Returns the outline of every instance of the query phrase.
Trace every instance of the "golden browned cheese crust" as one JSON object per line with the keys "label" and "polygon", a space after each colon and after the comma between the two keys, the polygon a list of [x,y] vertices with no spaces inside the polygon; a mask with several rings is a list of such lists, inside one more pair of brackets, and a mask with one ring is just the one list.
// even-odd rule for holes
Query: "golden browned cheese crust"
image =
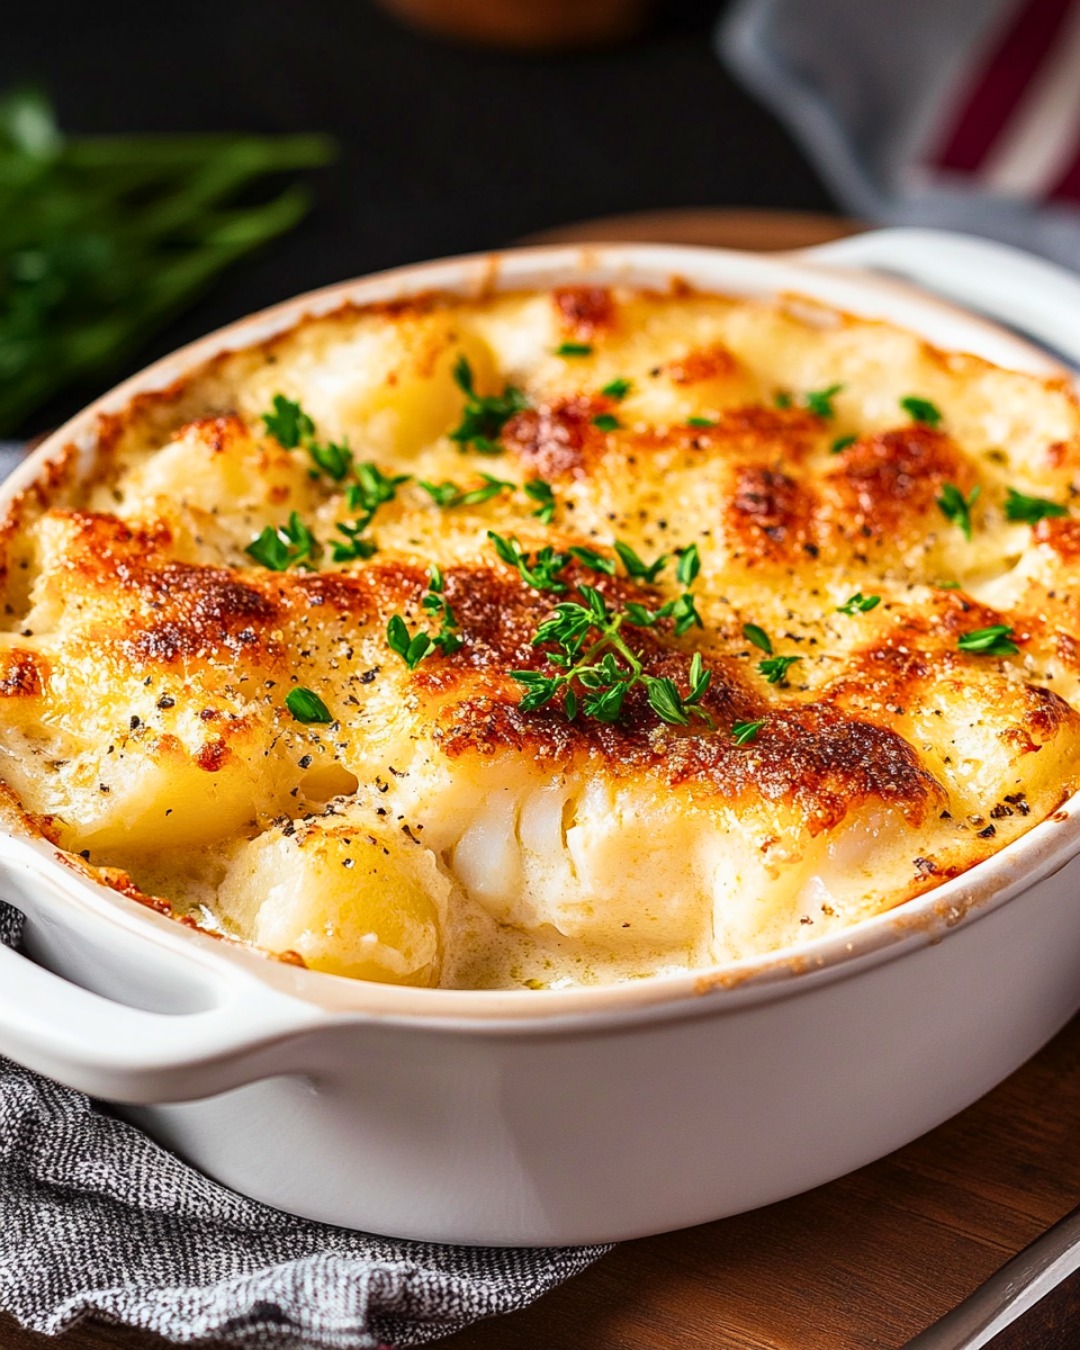
{"label": "golden browned cheese crust", "polygon": [[[954,876],[1045,818],[1073,788],[1080,751],[1080,601],[1074,580],[1080,540],[1070,506],[1080,487],[1080,410],[1066,384],[998,370],[974,358],[937,352],[907,334],[808,305],[573,287],[464,302],[433,298],[312,319],[260,348],[230,354],[102,422],[95,468],[80,481],[73,457],[16,502],[2,531],[6,630],[0,637],[0,764],[25,816],[104,880],[202,926],[335,973],[403,982],[516,986],[614,979],[753,955],[840,929]],[[557,607],[595,601],[620,618],[619,649],[593,628],[580,650],[629,651],[635,670],[614,719],[589,714],[589,685],[573,680],[541,707],[521,704],[530,679],[559,676],[560,642],[536,638]],[[407,663],[387,635],[392,620],[435,639],[445,616],[450,640]],[[277,571],[252,543],[267,532],[296,552],[298,521],[311,547]],[[278,395],[309,420],[296,438],[273,415]],[[363,464],[376,467],[383,497],[362,515]],[[296,716],[295,691],[322,702],[323,720]],[[547,589],[533,569],[545,548],[559,555]],[[680,715],[658,714],[654,683],[674,692]],[[632,575],[615,541],[638,554],[648,575]]]}

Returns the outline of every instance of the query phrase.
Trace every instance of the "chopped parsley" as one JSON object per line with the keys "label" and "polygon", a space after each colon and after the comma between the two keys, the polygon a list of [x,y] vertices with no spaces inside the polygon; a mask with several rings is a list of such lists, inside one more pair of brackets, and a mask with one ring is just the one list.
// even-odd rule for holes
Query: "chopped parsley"
{"label": "chopped parsley", "polygon": [[321,698],[311,690],[302,686],[297,686],[289,690],[285,698],[285,706],[295,720],[305,724],[329,724],[335,719]]}
{"label": "chopped parsley", "polygon": [[738,746],[748,745],[754,741],[765,724],[765,720],[737,723],[732,726],[731,733],[733,739]]}
{"label": "chopped parsley", "polygon": [[837,607],[837,612],[852,615],[859,613],[866,613],[875,608],[881,601],[880,595],[863,596],[862,592],[857,592],[841,605]]}
{"label": "chopped parsley", "polygon": [[687,419],[687,425],[696,428],[715,428],[719,423],[714,419],[701,416],[692,416]]}
{"label": "chopped parsley", "polygon": [[771,640],[761,627],[752,623],[745,623],[742,629],[742,635],[748,641],[768,655],[772,655],[773,651]]}
{"label": "chopped parsley", "polygon": [[580,713],[607,724],[619,719],[627,693],[636,686],[643,687],[652,710],[667,724],[685,726],[695,717],[711,724],[711,717],[699,704],[711,681],[711,674],[704,669],[700,653],[693,654],[685,694],[671,678],[650,676],[645,672],[640,656],[629,646],[620,631],[627,618],[626,613],[613,610],[595,588],[583,585],[579,588],[584,603],[560,601],[552,615],[539,626],[532,640],[533,646],[554,646],[556,650],[547,652],[550,670],[517,670],[509,673],[525,690],[519,705],[524,711],[534,711],[559,698],[568,721]]}
{"label": "chopped parsley", "polygon": [[1016,654],[1020,649],[1012,639],[1013,629],[1008,625],[994,625],[988,627],[971,631],[960,636],[957,642],[958,649],[967,652],[992,656],[1006,656]]}
{"label": "chopped parsley", "polygon": [[971,510],[981,493],[981,485],[974,486],[966,497],[961,492],[953,483],[943,483],[941,493],[935,501],[946,519],[957,525],[968,541],[972,538]]}
{"label": "chopped parsley", "polygon": [[788,671],[792,665],[803,659],[799,656],[774,656],[760,662],[757,668],[770,685],[785,685]]}
{"label": "chopped parsley", "polygon": [[294,509],[285,525],[266,526],[257,538],[248,545],[245,552],[261,565],[275,571],[285,571],[293,565],[312,570],[319,544]]}
{"label": "chopped parsley", "polygon": [[473,373],[468,359],[462,353],[454,367],[453,378],[466,397],[460,424],[448,434],[463,453],[470,449],[482,455],[497,455],[503,452],[497,440],[505,423],[527,406],[526,399],[520,390],[510,385],[505,386],[502,395],[480,396],[475,391]]}
{"label": "chopped parsley", "polygon": [[555,355],[562,357],[584,357],[592,355],[594,349],[591,344],[573,341],[563,341],[555,350]]}
{"label": "chopped parsley", "polygon": [[415,670],[419,663],[434,650],[439,650],[448,655],[462,647],[462,640],[455,631],[458,625],[454,613],[445,597],[445,582],[441,569],[433,563],[429,571],[428,591],[422,602],[422,609],[433,618],[440,620],[440,629],[433,634],[421,629],[411,634],[403,616],[396,614],[390,618],[387,628],[387,641],[391,650],[402,659],[410,670]]}
{"label": "chopped parsley", "polygon": [[601,388],[601,394],[616,401],[621,401],[627,397],[632,387],[632,382],[625,378],[616,378]]}
{"label": "chopped parsley", "polygon": [[1005,504],[1005,514],[1008,521],[1035,524],[1045,518],[1068,516],[1068,507],[1048,499],[1025,495],[1009,487]]}
{"label": "chopped parsley", "polygon": [[600,430],[608,433],[613,432],[621,428],[621,422],[614,414],[606,413],[602,413],[595,416],[591,419],[593,424]]}
{"label": "chopped parsley", "polygon": [[776,408],[783,410],[790,409],[793,405],[792,395],[786,391],[778,391],[774,396],[774,404]]}
{"label": "chopped parsley", "polygon": [[907,396],[899,400],[900,406],[915,422],[933,428],[937,428],[943,420],[943,415],[936,405],[928,400],[914,396]]}
{"label": "chopped parsley", "polygon": [[830,446],[830,454],[836,454],[841,453],[857,441],[857,435],[847,435],[835,439]]}
{"label": "chopped parsley", "polygon": [[834,384],[822,390],[808,392],[804,397],[805,406],[813,415],[826,420],[831,419],[835,414],[833,399],[845,387],[841,384]]}

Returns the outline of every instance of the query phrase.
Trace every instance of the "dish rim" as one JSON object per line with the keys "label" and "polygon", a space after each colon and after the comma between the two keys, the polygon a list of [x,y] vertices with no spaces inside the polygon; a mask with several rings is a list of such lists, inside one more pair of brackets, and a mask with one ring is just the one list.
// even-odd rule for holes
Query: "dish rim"
{"label": "dish rim", "polygon": [[[992,912],[1068,864],[1080,851],[1080,790],[1027,833],[950,881],[828,936],[756,956],[632,981],[542,990],[421,988],[364,981],[285,964],[258,949],[194,930],[59,863],[60,849],[0,825],[0,854],[34,843],[42,872],[65,897],[203,964],[209,963],[228,979],[244,975],[331,1013],[361,1014],[387,1021],[495,1029],[553,1029],[564,1020],[627,1020],[625,1015],[699,1011],[792,995],[820,980],[840,979],[934,941]],[[415,263],[316,289],[224,325],[146,367],[88,405],[49,436],[0,484],[0,510],[6,512],[20,493],[44,481],[48,467],[78,451],[77,479],[95,450],[101,415],[123,411],[137,395],[165,390],[216,356],[249,348],[348,304],[364,305],[437,292],[468,299],[503,290],[586,284],[668,287],[681,280],[702,293],[772,297],[792,293],[846,312],[906,328],[943,351],[969,351],[1010,368],[1050,377],[1070,375],[1062,366],[1001,326],[908,283],[813,258],[814,250],[781,255],[693,246],[612,242],[577,245],[538,245]],[[708,279],[710,267],[740,275]],[[946,333],[971,335],[960,344]]]}

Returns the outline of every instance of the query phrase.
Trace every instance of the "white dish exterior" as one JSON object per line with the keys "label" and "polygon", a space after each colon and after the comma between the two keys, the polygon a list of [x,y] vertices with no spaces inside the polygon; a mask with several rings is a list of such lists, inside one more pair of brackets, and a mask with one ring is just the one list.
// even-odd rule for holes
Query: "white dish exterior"
{"label": "white dish exterior", "polygon": [[[617,1240],[719,1218],[816,1186],[900,1146],[969,1104],[1019,1065],[1080,1008],[1080,800],[1075,798],[1013,846],[932,892],[835,937],[729,967],[594,989],[490,992],[405,988],[347,981],[280,964],[192,931],[74,873],[46,843],[0,835],[0,893],[27,913],[26,958],[0,948],[0,1052],[98,1097],[136,1104],[129,1114],[208,1174],[240,1191],[296,1213],[352,1227],[426,1240],[519,1245],[556,1245]],[[943,233],[888,230],[789,258],[642,245],[534,249],[411,267],[302,298],[217,333],[129,381],[48,440],[2,488],[5,502],[71,442],[91,451],[98,412],[122,407],[133,394],[166,385],[217,352],[255,342],[311,313],[436,289],[467,295],[488,286],[541,287],[575,280],[664,286],[676,275],[701,289],[746,294],[794,291],[920,332],[941,347],[965,349],[1011,367],[1052,374],[1061,369],[1024,341],[907,286],[850,269],[873,265],[926,282],[1080,360],[1080,280],[1011,250]]]}

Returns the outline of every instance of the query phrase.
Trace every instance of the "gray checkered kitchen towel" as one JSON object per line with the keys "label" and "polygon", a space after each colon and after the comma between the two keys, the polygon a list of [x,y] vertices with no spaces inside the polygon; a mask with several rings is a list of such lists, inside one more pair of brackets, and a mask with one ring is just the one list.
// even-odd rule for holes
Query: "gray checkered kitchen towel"
{"label": "gray checkered kitchen towel", "polygon": [[[607,1249],[503,1250],[444,1246],[387,1239],[297,1219],[224,1189],[85,1097],[0,1058],[0,1308],[34,1331],[58,1334],[86,1315],[147,1330],[181,1343],[215,1339],[227,1345],[370,1350],[380,1346],[411,1346],[434,1341],[479,1319],[519,1309],[587,1266]],[[0,901],[0,940],[15,946],[22,916]]]}

